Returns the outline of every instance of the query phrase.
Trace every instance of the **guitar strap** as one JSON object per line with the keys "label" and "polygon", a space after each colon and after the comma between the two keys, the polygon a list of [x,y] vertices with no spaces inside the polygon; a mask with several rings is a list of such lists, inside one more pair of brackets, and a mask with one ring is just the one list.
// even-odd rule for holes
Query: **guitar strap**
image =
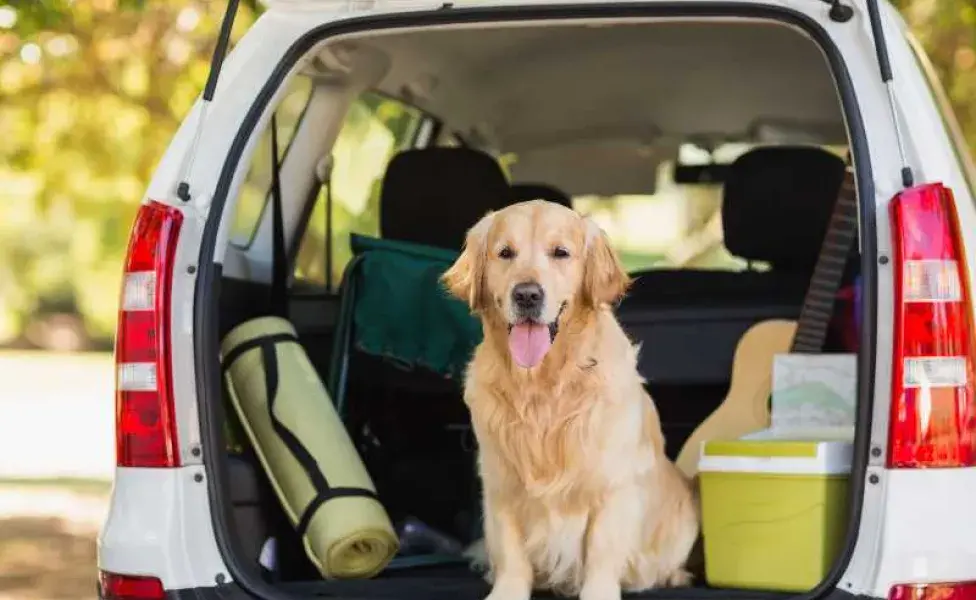
{"label": "guitar strap", "polygon": [[852,170],[848,164],[814,270],[801,310],[795,335],[791,347],[790,353],[818,354],[822,352],[833,313],[838,290],[842,281],[852,245],[857,235],[858,227],[858,207],[855,183]]}

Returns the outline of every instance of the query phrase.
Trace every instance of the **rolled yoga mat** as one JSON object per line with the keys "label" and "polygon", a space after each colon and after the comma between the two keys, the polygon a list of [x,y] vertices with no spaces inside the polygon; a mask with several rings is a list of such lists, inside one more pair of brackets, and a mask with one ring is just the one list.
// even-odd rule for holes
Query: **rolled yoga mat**
{"label": "rolled yoga mat", "polygon": [[288,517],[300,534],[308,557],[326,579],[369,578],[383,570],[398,551],[398,540],[386,511],[376,497],[375,488],[326,390],[303,349],[298,343],[295,330],[286,320],[276,317],[263,317],[240,324],[226,336],[222,344],[223,366],[230,398],[242,425]]}

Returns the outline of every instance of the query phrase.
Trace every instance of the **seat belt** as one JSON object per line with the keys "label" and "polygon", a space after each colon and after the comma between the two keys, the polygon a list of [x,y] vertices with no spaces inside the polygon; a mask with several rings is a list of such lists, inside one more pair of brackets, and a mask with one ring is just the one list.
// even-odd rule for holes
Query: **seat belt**
{"label": "seat belt", "polygon": [[837,293],[845,271],[851,247],[857,235],[858,227],[858,207],[855,183],[851,167],[847,165],[841,186],[801,310],[795,335],[791,347],[790,353],[817,354],[822,352],[835,305]]}
{"label": "seat belt", "polygon": [[276,114],[272,114],[270,126],[271,130],[271,171],[272,179],[271,183],[272,205],[272,275],[270,293],[270,305],[272,314],[287,320],[288,316],[287,272],[288,262],[284,233],[283,212],[280,181]]}

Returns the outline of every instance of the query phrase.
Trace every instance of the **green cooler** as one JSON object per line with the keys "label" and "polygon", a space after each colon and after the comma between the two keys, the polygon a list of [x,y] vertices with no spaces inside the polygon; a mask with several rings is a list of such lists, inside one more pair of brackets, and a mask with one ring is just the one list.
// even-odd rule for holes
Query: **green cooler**
{"label": "green cooler", "polygon": [[843,541],[848,517],[848,486],[852,449],[850,441],[820,441],[771,439],[768,431],[735,441],[704,442],[699,467],[707,583],[716,587],[801,592],[810,590],[821,582],[834,561]]}

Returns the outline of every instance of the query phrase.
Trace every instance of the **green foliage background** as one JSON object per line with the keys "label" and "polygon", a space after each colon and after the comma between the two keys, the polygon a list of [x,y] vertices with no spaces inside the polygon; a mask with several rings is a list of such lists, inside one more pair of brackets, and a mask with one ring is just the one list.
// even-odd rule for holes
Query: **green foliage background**
{"label": "green foliage background", "polygon": [[[114,330],[121,259],[135,210],[150,176],[176,127],[204,86],[217,30],[226,5],[224,1],[168,0],[18,0],[0,5],[0,342],[20,335],[31,320],[58,313],[80,314],[92,337],[109,341]],[[233,33],[237,39],[256,18],[256,4],[243,2]]]}
{"label": "green foliage background", "polygon": [[[19,337],[33,320],[60,313],[80,314],[91,337],[107,343],[113,333],[121,259],[135,208],[154,167],[179,122],[204,85],[217,29],[226,4],[223,0],[8,0],[0,5],[0,343]],[[929,54],[950,96],[971,148],[976,144],[976,0],[895,0]],[[235,40],[251,25],[260,9],[255,0],[244,0],[233,30]]]}

